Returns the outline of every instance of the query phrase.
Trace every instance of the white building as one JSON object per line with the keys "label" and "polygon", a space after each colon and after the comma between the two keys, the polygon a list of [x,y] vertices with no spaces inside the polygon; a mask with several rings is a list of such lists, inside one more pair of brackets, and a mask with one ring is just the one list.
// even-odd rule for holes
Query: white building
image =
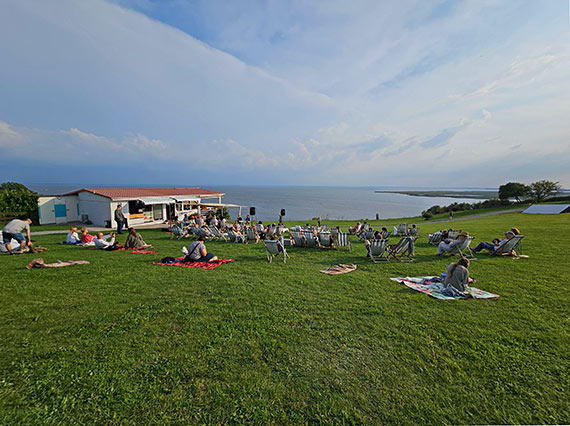
{"label": "white building", "polygon": [[222,204],[222,197],[226,194],[197,188],[86,188],[59,196],[43,196],[39,198],[39,214],[40,224],[56,224],[79,221],[84,222],[90,221],[95,226],[117,227],[114,218],[114,212],[118,205],[122,205],[123,212],[128,221],[129,226],[156,222],[160,223],[166,220],[176,219],[185,214],[197,212],[204,208],[233,207],[239,206]]}

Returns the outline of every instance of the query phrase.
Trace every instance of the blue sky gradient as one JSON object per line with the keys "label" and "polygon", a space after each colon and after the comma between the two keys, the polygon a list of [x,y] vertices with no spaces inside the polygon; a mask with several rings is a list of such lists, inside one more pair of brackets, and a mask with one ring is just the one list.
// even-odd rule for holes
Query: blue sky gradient
{"label": "blue sky gradient", "polygon": [[0,179],[52,183],[113,181],[119,184],[245,184],[461,186],[492,187],[510,181],[528,182],[549,178],[570,187],[570,125],[570,68],[567,0],[456,0],[378,2],[373,0],[314,2],[187,0],[100,0],[78,1],[5,0],[0,15]]}

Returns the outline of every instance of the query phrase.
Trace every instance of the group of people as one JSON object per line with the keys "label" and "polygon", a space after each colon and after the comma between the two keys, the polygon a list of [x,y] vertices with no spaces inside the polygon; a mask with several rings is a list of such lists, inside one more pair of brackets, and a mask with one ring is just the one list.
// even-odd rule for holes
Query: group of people
{"label": "group of people", "polygon": [[[520,229],[514,227],[504,233],[504,239],[496,238],[491,241],[493,242],[481,242],[474,248],[471,251],[475,253],[485,250],[492,254],[503,247],[507,242],[517,235],[520,235]],[[456,239],[448,238],[448,231],[443,230],[441,231],[443,240],[438,245],[438,255],[442,255],[453,251],[454,247],[460,246],[469,236],[469,234],[466,230],[459,233]],[[512,254],[516,254],[513,249]]]}
{"label": "group of people", "polygon": [[78,235],[77,231],[77,227],[73,226],[68,233],[65,243],[63,244],[87,246],[94,246],[101,250],[110,251],[117,250],[121,248],[134,249],[142,249],[150,247],[143,239],[141,235],[133,228],[128,228],[128,234],[124,244],[117,244],[115,232],[105,236],[101,231],[94,235],[89,234],[88,229],[84,227],[81,231],[81,236]]}

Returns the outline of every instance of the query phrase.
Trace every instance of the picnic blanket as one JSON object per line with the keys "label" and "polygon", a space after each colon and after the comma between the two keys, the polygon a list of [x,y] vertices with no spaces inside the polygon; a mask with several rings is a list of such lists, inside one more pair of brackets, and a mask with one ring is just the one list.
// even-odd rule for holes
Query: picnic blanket
{"label": "picnic blanket", "polygon": [[73,261],[75,260],[63,261],[58,260],[54,263],[46,264],[42,258],[35,259],[26,266],[27,269],[38,268],[47,268],[64,267],[82,264],[89,264],[89,261],[81,260]]}
{"label": "picnic blanket", "polygon": [[455,295],[457,296],[450,296],[442,293],[444,286],[441,282],[434,282],[429,280],[440,277],[426,276],[424,277],[400,277],[390,278],[391,280],[399,282],[414,290],[424,293],[432,297],[443,300],[455,300],[468,298],[481,299],[488,299],[501,297],[497,294],[494,294],[471,286],[469,291],[465,293],[465,296]]}
{"label": "picnic blanket", "polygon": [[223,264],[233,262],[236,260],[232,259],[220,259],[216,261],[210,262],[183,262],[184,257],[176,258],[176,261],[172,263],[168,263],[152,262],[156,265],[171,266],[176,266],[190,268],[213,269]]}
{"label": "picnic blanket", "polygon": [[356,270],[357,266],[354,264],[340,264],[319,271],[323,273],[330,275],[334,275],[347,273]]}
{"label": "picnic blanket", "polygon": [[[140,249],[142,250],[135,250],[133,248],[131,252],[131,254],[154,254],[158,253],[158,251],[152,250]],[[131,249],[127,249],[127,250],[131,250]]]}

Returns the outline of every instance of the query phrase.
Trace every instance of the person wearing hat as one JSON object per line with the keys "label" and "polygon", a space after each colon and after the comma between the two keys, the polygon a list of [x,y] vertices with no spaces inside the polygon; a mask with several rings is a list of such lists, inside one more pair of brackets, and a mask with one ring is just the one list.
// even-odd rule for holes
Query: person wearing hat
{"label": "person wearing hat", "polygon": [[495,238],[492,243],[486,242],[482,242],[477,245],[472,251],[474,252],[478,252],[484,249],[486,249],[489,253],[493,253],[511,239],[515,236],[514,231],[506,231],[505,234],[505,238],[501,240]]}
{"label": "person wearing hat", "polygon": [[458,238],[456,240],[448,239],[440,242],[438,246],[438,251],[437,255],[441,255],[440,256],[453,250],[454,247],[462,244],[469,235],[467,231],[464,231],[458,234]]}

